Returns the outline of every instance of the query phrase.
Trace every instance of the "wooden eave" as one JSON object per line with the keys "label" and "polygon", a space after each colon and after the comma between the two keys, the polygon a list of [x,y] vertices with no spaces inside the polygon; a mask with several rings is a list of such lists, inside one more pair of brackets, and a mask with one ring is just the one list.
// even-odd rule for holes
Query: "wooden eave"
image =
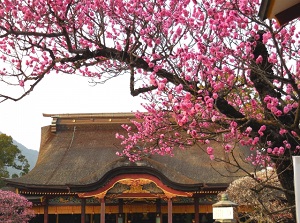
{"label": "wooden eave", "polygon": [[50,191],[55,193],[64,192],[69,192],[69,188],[65,185],[44,185],[38,184],[40,185],[33,184],[23,183],[11,181],[10,179],[5,179],[6,185],[9,186],[16,188],[19,190],[31,192],[48,192]]}
{"label": "wooden eave", "polygon": [[276,19],[280,25],[283,25],[296,18],[300,17],[300,0],[290,0],[286,1],[280,0],[262,0],[258,16],[261,20],[270,19]]}
{"label": "wooden eave", "polygon": [[[160,172],[154,169],[148,167],[126,166],[124,167],[117,168],[108,172],[99,180],[91,184],[83,185],[75,185],[71,184],[63,185],[43,185],[25,184],[16,182],[12,182],[7,179],[7,185],[12,186],[16,188],[24,194],[49,194],[47,195],[56,194],[76,194],[81,193],[81,196],[91,196],[96,194],[100,194],[112,187],[116,182],[122,179],[127,178],[138,179],[139,177],[151,179],[162,189],[171,193],[181,196],[187,195],[188,193],[192,195],[197,197],[197,194],[208,193],[213,193],[213,191],[222,191],[226,189],[229,184],[225,183],[214,183],[206,184],[202,183],[194,184],[182,184],[171,181]],[[143,194],[123,194],[118,197],[156,197],[155,195]]]}
{"label": "wooden eave", "polygon": [[[108,184],[109,185],[110,185],[113,179],[118,179],[118,180],[123,177],[128,177],[133,176],[137,174],[142,174],[150,176],[155,177],[163,184],[167,186],[172,189],[180,191],[190,191],[188,192],[201,190],[202,187],[204,187],[204,183],[194,184],[181,184],[174,182],[170,180],[160,172],[155,169],[143,166],[142,167],[134,166],[126,166],[122,167],[116,168],[108,172],[99,180],[91,184],[85,185],[73,185],[71,184],[67,185],[70,191],[73,192],[89,192],[105,190]],[[155,183],[159,183],[158,181]]]}
{"label": "wooden eave", "polygon": [[[80,198],[81,197],[100,197],[104,198],[108,190],[112,188],[115,184],[119,182],[126,181],[130,184],[130,183],[135,182],[134,184],[141,182],[151,182],[155,183],[157,187],[161,189],[164,193],[163,197],[169,197],[184,196],[191,197],[193,193],[184,191],[185,190],[176,190],[167,186],[167,185],[163,184],[160,179],[156,176],[148,174],[132,174],[134,173],[128,174],[129,173],[125,174],[119,175],[111,179],[105,186],[94,191],[79,193]],[[161,197],[162,195],[161,194],[157,195],[148,193],[143,191],[133,192],[132,191],[128,193],[123,193],[118,195],[119,198],[125,198],[132,197],[136,198],[140,197],[147,198]],[[139,186],[143,185],[143,183],[139,185]]]}

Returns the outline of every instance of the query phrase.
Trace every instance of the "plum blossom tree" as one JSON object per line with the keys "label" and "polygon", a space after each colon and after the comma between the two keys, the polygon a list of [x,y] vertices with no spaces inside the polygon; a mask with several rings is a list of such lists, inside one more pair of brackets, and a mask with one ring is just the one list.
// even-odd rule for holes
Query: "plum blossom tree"
{"label": "plum blossom tree", "polygon": [[286,198],[283,192],[280,190],[281,186],[276,173],[273,169],[268,168],[261,171],[256,172],[255,177],[246,176],[238,179],[232,182],[227,189],[225,193],[227,193],[230,198],[230,200],[236,203],[240,206],[244,206],[246,210],[244,213],[240,213],[240,223],[244,218],[246,222],[290,222],[291,217],[291,213],[286,202]]}
{"label": "plum blossom tree", "polygon": [[[215,149],[209,143],[218,140],[228,154],[241,145],[248,146],[252,153],[246,160],[258,166],[274,165],[288,201],[292,207],[295,203],[293,182],[293,170],[291,157],[299,154],[299,113],[300,63],[298,19],[281,26],[274,20],[260,21],[257,16],[260,0],[106,0],[3,0],[0,4],[0,47],[2,64],[0,79],[3,84],[11,85],[13,91],[0,93],[1,100],[19,100],[28,94],[47,74],[55,72],[83,75],[92,78],[96,84],[121,75],[128,75],[130,79],[130,89],[133,96],[142,95],[148,102],[145,106],[147,113],[138,113],[137,117],[143,122],[134,122],[136,128],[124,126],[129,135],[117,135],[123,142],[124,150],[119,154],[128,156],[132,161],[140,159],[143,153],[171,155],[174,148],[186,148],[196,143],[206,145],[208,155],[213,159]],[[136,145],[142,145],[142,149],[136,150]]]}
{"label": "plum blossom tree", "polygon": [[25,198],[13,192],[0,190],[0,222],[11,223],[24,223],[29,222],[30,219],[34,217],[34,214],[32,208],[31,210],[32,203],[30,202]]}

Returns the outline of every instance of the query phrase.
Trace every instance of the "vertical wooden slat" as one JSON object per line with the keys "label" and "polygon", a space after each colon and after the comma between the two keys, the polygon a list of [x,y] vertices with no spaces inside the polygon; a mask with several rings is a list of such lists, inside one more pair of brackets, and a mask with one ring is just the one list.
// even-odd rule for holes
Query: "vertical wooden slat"
{"label": "vertical wooden slat", "polygon": [[44,223],[48,223],[48,218],[49,220],[48,213],[48,200],[46,197],[45,201],[44,210]]}
{"label": "vertical wooden slat", "polygon": [[100,220],[101,223],[105,223],[105,200],[103,197],[101,200],[101,212],[100,210],[101,214],[100,212],[101,219]]}
{"label": "vertical wooden slat", "polygon": [[86,202],[85,198],[82,198],[81,201],[81,223],[85,223],[85,212]]}
{"label": "vertical wooden slat", "polygon": [[172,200],[170,197],[168,200],[168,223],[172,223]]}
{"label": "vertical wooden slat", "polygon": [[194,209],[195,213],[195,223],[199,223],[199,199],[200,198],[196,197],[194,199],[194,207],[195,211]]}

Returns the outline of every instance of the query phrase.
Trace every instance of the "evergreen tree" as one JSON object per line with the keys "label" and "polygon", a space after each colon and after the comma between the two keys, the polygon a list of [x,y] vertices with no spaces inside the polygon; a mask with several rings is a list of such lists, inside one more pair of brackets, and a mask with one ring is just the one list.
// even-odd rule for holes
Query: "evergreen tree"
{"label": "evergreen tree", "polygon": [[[29,168],[30,166],[27,159],[26,158],[21,152],[17,146],[13,144],[13,140],[11,136],[7,136],[6,134],[0,134],[0,177],[2,178],[6,178],[10,177],[10,175],[7,169],[7,167],[11,167],[17,170],[21,170],[20,176],[21,175],[23,175],[29,172]],[[0,179],[0,187],[4,187],[4,182]],[[16,177],[15,174],[14,177]]]}

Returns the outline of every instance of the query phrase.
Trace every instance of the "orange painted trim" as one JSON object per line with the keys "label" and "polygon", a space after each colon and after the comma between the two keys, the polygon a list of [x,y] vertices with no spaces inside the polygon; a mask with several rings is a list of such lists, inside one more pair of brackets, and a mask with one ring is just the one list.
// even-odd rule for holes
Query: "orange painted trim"
{"label": "orange painted trim", "polygon": [[115,196],[118,198],[156,198],[159,196],[154,195],[156,194],[146,193],[125,193]]}
{"label": "orange painted trim", "polygon": [[269,6],[267,12],[266,13],[266,17],[269,19],[273,19],[271,17],[271,13],[273,10],[275,4],[275,0],[270,0]]}
{"label": "orange painted trim", "polygon": [[132,180],[144,179],[149,180],[156,184],[157,186],[158,187],[164,191],[166,197],[185,196],[191,197],[192,193],[176,190],[169,187],[163,184],[157,177],[147,174],[123,174],[115,177],[110,180],[108,184],[105,185],[105,186],[94,191],[89,192],[81,193],[78,194],[79,197],[104,197],[107,191],[110,189],[118,182],[125,179]]}

